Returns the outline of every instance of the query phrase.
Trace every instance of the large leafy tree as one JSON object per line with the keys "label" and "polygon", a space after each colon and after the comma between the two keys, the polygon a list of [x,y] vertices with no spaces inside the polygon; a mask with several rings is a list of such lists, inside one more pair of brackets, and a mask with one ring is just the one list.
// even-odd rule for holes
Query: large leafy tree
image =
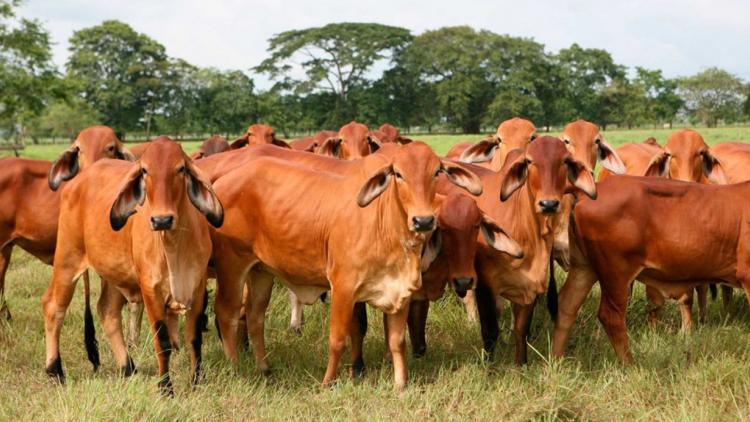
{"label": "large leafy tree", "polygon": [[671,79],[667,79],[663,77],[661,70],[651,70],[640,67],[636,67],[636,75],[633,82],[641,86],[647,99],[647,121],[658,123],[667,122],[671,126],[683,103],[682,99],[677,94],[677,82]]}
{"label": "large leafy tree", "polygon": [[253,93],[254,87],[254,81],[241,71],[222,71],[211,68],[199,69],[194,75],[197,94],[197,119],[203,129],[215,133],[236,134],[244,131],[248,125],[258,119],[257,99]]}
{"label": "large leafy tree", "polygon": [[19,0],[0,0],[0,85],[2,92],[0,96],[0,122],[10,131],[22,137],[25,132],[26,121],[40,114],[57,86],[55,69],[51,62],[51,54],[49,34],[38,21],[18,17],[15,10],[19,5]]}
{"label": "large leafy tree", "polygon": [[412,37],[407,29],[371,23],[338,23],[315,28],[282,32],[269,40],[270,45],[268,51],[272,54],[258,66],[254,71],[268,73],[272,79],[278,82],[277,88],[288,88],[301,95],[320,92],[330,92],[336,96],[336,107],[331,112],[331,125],[336,126],[353,116],[348,106],[349,95],[352,91],[365,85],[370,72],[376,63],[387,60],[408,44]]}
{"label": "large leafy tree", "polygon": [[145,35],[137,32],[128,25],[118,21],[105,21],[99,25],[76,31],[70,39],[70,47],[71,55],[67,63],[68,75],[76,80],[80,89],[79,94],[102,115],[105,123],[122,132],[139,128],[148,129],[164,94],[164,89],[168,66],[167,56],[162,45]]}
{"label": "large leafy tree", "polygon": [[719,121],[732,122],[742,117],[743,104],[747,98],[742,80],[726,71],[718,68],[710,68],[693,76],[681,79],[679,83],[679,93],[684,101],[684,106],[691,119],[705,124],[710,127],[716,125]]}

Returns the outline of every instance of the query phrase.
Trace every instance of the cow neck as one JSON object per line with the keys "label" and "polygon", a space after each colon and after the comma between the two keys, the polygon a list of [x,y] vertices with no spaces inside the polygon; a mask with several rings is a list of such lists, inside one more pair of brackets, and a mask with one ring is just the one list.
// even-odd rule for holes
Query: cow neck
{"label": "cow neck", "polygon": [[513,213],[506,221],[510,221],[509,232],[524,250],[523,267],[528,268],[528,276],[533,279],[546,278],[546,270],[551,252],[554,233],[551,226],[554,217],[543,215],[537,212],[534,203],[534,198],[528,184],[524,184],[510,199]]}

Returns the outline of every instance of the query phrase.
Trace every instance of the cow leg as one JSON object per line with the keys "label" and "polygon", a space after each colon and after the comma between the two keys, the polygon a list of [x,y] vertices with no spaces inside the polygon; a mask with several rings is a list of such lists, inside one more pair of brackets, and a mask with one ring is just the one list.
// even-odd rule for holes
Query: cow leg
{"label": "cow leg", "polygon": [[129,312],[128,319],[129,326],[127,343],[129,347],[134,348],[138,346],[142,322],[144,307],[143,302],[130,302],[128,305]]}
{"label": "cow leg", "polygon": [[532,320],[534,308],[536,304],[536,297],[531,305],[521,305],[513,303],[512,308],[514,319],[513,331],[515,343],[515,361],[516,365],[521,366],[526,364],[528,360],[527,353],[528,347],[527,343],[529,330]]}
{"label": "cow leg", "polygon": [[598,313],[598,318],[607,333],[616,354],[621,361],[625,363],[632,363],[633,359],[629,349],[629,343],[625,319],[625,314],[629,297],[629,286],[632,279],[624,278],[628,276],[627,271],[618,271],[616,266],[612,266],[612,272],[606,275],[608,278],[600,278],[601,294],[600,306]]}
{"label": "cow leg", "polygon": [[729,314],[731,310],[733,292],[733,288],[725,285],[721,285],[722,296],[723,308],[725,314]]}
{"label": "cow leg", "polygon": [[586,267],[573,266],[571,269],[566,281],[559,293],[558,298],[558,315],[555,324],[552,349],[554,357],[560,358],[564,356],[565,348],[572,326],[582,305],[590,291],[596,281],[596,276],[590,268]]}
{"label": "cow leg", "polygon": [[427,349],[425,332],[426,324],[430,303],[428,300],[412,300],[409,305],[408,322],[408,329],[411,342],[413,357],[419,358],[425,355]]}
{"label": "cow leg", "polygon": [[207,280],[203,276],[200,287],[194,292],[191,309],[188,312],[184,330],[185,346],[190,348],[191,366],[191,378],[193,386],[197,385],[200,382],[202,355],[203,327],[205,323],[202,318],[206,318],[203,304],[206,299],[205,288]]}
{"label": "cow leg", "polygon": [[394,387],[400,391],[406,388],[408,375],[407,372],[405,346],[405,334],[409,309],[408,304],[394,314],[387,315],[386,320],[388,328],[388,344],[394,367]]}
{"label": "cow leg", "polygon": [[267,375],[270,373],[265,347],[264,332],[265,315],[271,297],[273,284],[273,275],[263,271],[251,271],[251,280],[248,286],[249,292],[248,301],[245,305],[245,311],[247,328],[252,344],[253,352],[255,357],[257,368],[262,374]]}
{"label": "cow leg", "polygon": [[682,320],[681,332],[688,332],[692,329],[693,321],[692,314],[692,310],[694,295],[692,287],[691,289],[679,297],[678,302],[680,309]]}
{"label": "cow leg", "polygon": [[0,320],[12,321],[11,314],[8,308],[5,297],[5,279],[7,270],[10,262],[13,245],[9,243],[0,250]]}
{"label": "cow leg", "polygon": [[657,289],[651,286],[646,285],[646,293],[649,304],[648,316],[648,320],[649,326],[653,329],[655,329],[658,321],[660,312],[665,302],[665,299],[662,293]]}
{"label": "cow leg", "polygon": [[462,300],[467,313],[467,317],[470,323],[474,323],[478,322],[478,312],[476,300],[476,295],[475,290],[471,289],[466,292],[466,294]]}
{"label": "cow leg", "polygon": [[290,320],[289,331],[298,335],[302,335],[303,313],[303,309],[304,305],[291,290],[288,290],[289,297],[291,310]]}
{"label": "cow leg", "polygon": [[489,360],[492,358],[495,346],[499,337],[499,327],[497,317],[496,299],[492,292],[483,282],[477,283],[476,294],[476,299],[479,317],[484,350],[486,354],[485,358]]}
{"label": "cow leg", "polygon": [[366,303],[362,302],[357,302],[354,306],[353,318],[350,325],[351,350],[352,360],[352,364],[350,372],[350,376],[355,379],[360,378],[364,375],[365,365],[363,358],[363,349],[364,337],[366,336],[368,325],[367,318]]}
{"label": "cow leg", "polygon": [[707,309],[708,289],[708,285],[700,285],[695,288],[698,298],[699,320],[702,324],[707,322]]}
{"label": "cow leg", "polygon": [[157,358],[159,374],[160,378],[158,384],[161,394],[168,396],[173,396],[174,392],[169,372],[169,366],[172,349],[172,342],[168,327],[173,324],[167,322],[169,317],[166,312],[165,304],[165,300],[157,297],[153,294],[147,294],[143,291],[143,298],[146,311],[151,329]]}
{"label": "cow leg", "polygon": [[354,301],[352,292],[342,288],[338,289],[334,288],[331,295],[330,318],[329,347],[329,357],[326,371],[323,382],[323,386],[331,386],[335,381],[337,377],[337,370],[340,359],[346,344],[346,340],[352,323],[354,308]]}
{"label": "cow leg", "polygon": [[238,257],[228,256],[232,253],[228,250],[221,258],[216,260],[217,286],[215,304],[215,313],[217,324],[225,354],[232,364],[237,365],[238,361],[237,348],[237,341],[238,325],[242,308],[243,291],[245,284],[246,262]]}
{"label": "cow leg", "polygon": [[107,337],[114,356],[123,376],[128,377],[132,375],[136,372],[135,364],[129,354],[125,342],[122,329],[122,310],[126,302],[126,298],[115,288],[105,281],[101,282],[101,293],[97,305],[97,310],[101,323],[104,332]]}

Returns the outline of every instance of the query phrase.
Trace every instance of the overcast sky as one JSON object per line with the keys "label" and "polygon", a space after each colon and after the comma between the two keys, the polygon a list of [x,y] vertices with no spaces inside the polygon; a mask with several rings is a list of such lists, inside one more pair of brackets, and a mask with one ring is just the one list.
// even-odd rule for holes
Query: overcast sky
{"label": "overcast sky", "polygon": [[[52,34],[55,62],[62,67],[68,55],[68,39],[75,30],[94,25],[108,19],[119,19],[162,43],[170,56],[182,58],[196,65],[247,71],[266,57],[267,40],[275,34],[287,30],[319,26],[333,22],[375,22],[408,28],[415,34],[444,26],[466,25],[499,33],[533,38],[544,45],[548,51],[556,51],[575,42],[585,47],[604,48],[612,54],[616,62],[630,67],[639,66],[662,69],[668,77],[688,75],[712,66],[720,67],[750,81],[750,2],[746,0],[646,0],[622,1],[592,0],[493,1],[455,0],[414,1],[402,0],[360,0],[340,1],[328,0],[294,1],[276,0],[254,1],[223,0],[25,0],[21,12],[22,16],[38,18]],[[262,79],[257,81],[261,88],[269,86]]]}

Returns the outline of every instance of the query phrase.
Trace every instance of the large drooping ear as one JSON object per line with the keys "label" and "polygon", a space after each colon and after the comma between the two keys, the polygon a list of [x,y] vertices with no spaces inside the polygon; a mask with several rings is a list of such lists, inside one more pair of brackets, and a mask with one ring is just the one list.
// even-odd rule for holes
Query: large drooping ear
{"label": "large drooping ear", "polygon": [[510,165],[508,160],[514,158],[510,155],[506,158],[506,162],[504,166],[507,170],[504,175],[504,178],[501,186],[500,199],[503,202],[507,200],[512,194],[526,183],[528,176],[528,169],[529,161],[523,153],[517,155],[514,161]]}
{"label": "large drooping ear", "polygon": [[565,161],[568,171],[568,178],[571,184],[582,191],[592,199],[596,199],[597,195],[596,186],[593,175],[586,167],[583,163],[569,156]]}
{"label": "large drooping ear", "polygon": [[247,146],[249,143],[249,137],[246,135],[234,141],[230,144],[230,149],[234,150],[237,149]]}
{"label": "large drooping ear", "polygon": [[136,161],[136,158],[133,153],[123,146],[121,146],[116,148],[115,154],[115,158],[117,159],[134,162]]}
{"label": "large drooping ear", "polygon": [[400,136],[398,136],[396,140],[398,144],[404,145],[413,142],[413,140],[412,139]]}
{"label": "large drooping ear", "polygon": [[512,238],[492,219],[483,213],[480,223],[480,229],[486,242],[492,247],[497,250],[508,254],[513,257],[520,259],[524,257],[524,252],[518,243]]}
{"label": "large drooping ear", "polygon": [[78,146],[73,146],[64,152],[52,165],[48,174],[48,185],[53,191],[57,190],[62,182],[72,179],[76,175],[79,170],[79,165],[78,160],[79,150]]}
{"label": "large drooping ear", "polygon": [[652,157],[646,170],[642,176],[669,178],[670,164],[671,154],[666,151],[662,151]]}
{"label": "large drooping ear", "polygon": [[459,165],[446,160],[440,159],[441,164],[440,171],[444,173],[450,182],[464,189],[473,195],[477,196],[482,194],[483,188],[481,179],[471,171]]}
{"label": "large drooping ear", "polygon": [[333,157],[340,158],[341,154],[341,145],[343,140],[338,137],[333,137],[325,140],[319,148],[317,152],[320,155],[324,155]]}
{"label": "large drooping ear", "polygon": [[381,144],[380,140],[375,137],[371,135],[368,135],[367,140],[368,146],[372,154],[374,152],[381,148]]}
{"label": "large drooping ear", "polygon": [[711,183],[718,184],[727,184],[727,179],[723,167],[718,159],[709,152],[708,150],[701,151],[703,173],[708,178]]}
{"label": "large drooping ear", "polygon": [[469,163],[489,162],[493,157],[500,143],[493,139],[485,139],[474,144],[469,147],[460,155],[459,160],[460,162]]}
{"label": "large drooping ear", "polygon": [[199,150],[197,151],[191,155],[190,154],[190,159],[193,160],[197,160],[203,158],[204,156],[205,155],[203,150]]}
{"label": "large drooping ear", "polygon": [[606,169],[615,174],[626,174],[626,167],[615,151],[609,146],[601,135],[596,141],[598,158],[602,166]]}
{"label": "large drooping ear", "polygon": [[186,160],[185,166],[186,186],[188,197],[191,202],[206,218],[211,225],[217,228],[221,227],[224,219],[223,208],[213,189],[208,177],[189,160]]}
{"label": "large drooping ear", "polygon": [[114,231],[118,231],[124,227],[129,217],[136,212],[135,205],[142,205],[145,199],[145,183],[143,179],[143,170],[139,163],[135,163],[125,176],[123,182],[113,203],[110,210],[110,225]]}
{"label": "large drooping ear", "polygon": [[357,197],[357,202],[358,206],[363,207],[367,206],[375,199],[384,192],[391,180],[391,176],[393,173],[392,165],[388,165],[383,167],[376,171],[365,183],[361,189]]}
{"label": "large drooping ear", "polygon": [[424,243],[421,259],[420,272],[426,272],[434,261],[439,255],[442,244],[442,239],[441,230],[438,228],[432,232],[429,239]]}
{"label": "large drooping ear", "polygon": [[318,142],[313,142],[303,151],[307,152],[314,153],[317,149],[319,145]]}
{"label": "large drooping ear", "polygon": [[274,145],[284,148],[291,149],[291,147],[286,141],[279,139],[277,139],[274,135],[272,142]]}

